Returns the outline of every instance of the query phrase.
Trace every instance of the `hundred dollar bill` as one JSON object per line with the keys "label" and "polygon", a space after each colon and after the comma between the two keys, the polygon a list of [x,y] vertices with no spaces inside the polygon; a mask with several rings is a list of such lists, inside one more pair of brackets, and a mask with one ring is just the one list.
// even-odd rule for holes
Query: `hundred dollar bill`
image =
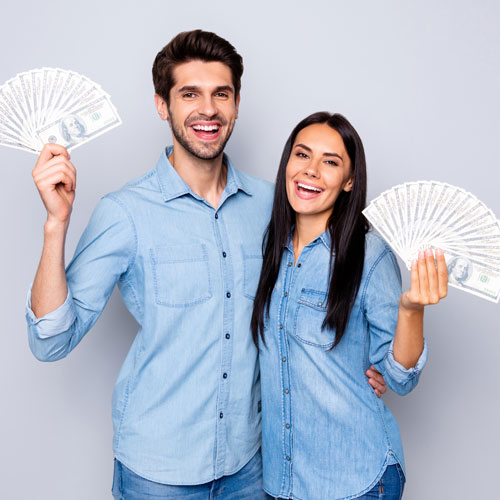
{"label": "hundred dollar bill", "polygon": [[448,281],[449,285],[493,302],[498,303],[500,299],[500,267],[496,267],[482,263],[471,256],[462,255],[451,252],[445,252],[445,257],[447,265],[449,277]]}
{"label": "hundred dollar bill", "polygon": [[73,149],[83,144],[117,126],[121,124],[121,120],[115,108],[107,96],[103,96],[98,99],[79,109],[74,111],[43,127],[37,130],[37,136],[43,144],[48,143],[56,143],[64,146],[69,150]]}

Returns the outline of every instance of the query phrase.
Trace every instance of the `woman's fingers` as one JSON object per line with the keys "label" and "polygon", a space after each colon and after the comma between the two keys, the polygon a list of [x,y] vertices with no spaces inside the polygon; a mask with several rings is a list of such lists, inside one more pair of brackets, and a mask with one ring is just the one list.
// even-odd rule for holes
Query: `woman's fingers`
{"label": "woman's fingers", "polygon": [[448,284],[448,272],[443,250],[439,248],[436,251],[436,260],[438,280],[438,288],[439,298],[441,299],[447,296]]}
{"label": "woman's fingers", "polygon": [[426,267],[428,282],[428,289],[426,293],[429,303],[434,304],[438,303],[440,298],[439,296],[438,277],[433,251],[430,249],[425,250],[425,257]]}
{"label": "woman's fingers", "polygon": [[429,283],[426,258],[425,251],[419,252],[418,263],[419,286],[420,290],[420,299],[422,304],[428,303],[429,287]]}
{"label": "woman's fingers", "polygon": [[448,273],[443,251],[440,249],[436,249],[435,256],[431,249],[419,252],[418,258],[412,262],[411,273],[411,281],[410,290],[403,294],[401,298],[401,302],[402,306],[409,309],[413,309],[431,304],[436,304],[447,295],[448,283]]}

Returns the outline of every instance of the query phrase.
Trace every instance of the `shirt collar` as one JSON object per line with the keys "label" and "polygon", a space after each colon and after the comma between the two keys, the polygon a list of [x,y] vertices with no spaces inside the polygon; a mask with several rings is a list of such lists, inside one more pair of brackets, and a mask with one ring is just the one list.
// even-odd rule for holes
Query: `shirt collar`
{"label": "shirt collar", "polygon": [[[331,238],[329,229],[328,229],[322,233],[315,239],[309,243],[306,247],[311,247],[321,242],[322,242],[329,252],[331,251]],[[287,242],[285,246],[289,251],[293,251],[293,235],[295,224],[291,230]]]}
{"label": "shirt collar", "polygon": [[[192,194],[195,198],[199,198],[191,189],[185,181],[181,178],[168,159],[173,150],[173,146],[168,146],[163,151],[157,163],[156,171],[158,176],[161,191],[165,202],[177,198],[186,194]],[[227,180],[225,190],[226,196],[233,194],[240,190],[251,196],[253,194],[239,172],[234,167],[228,156],[224,152],[223,157],[223,162],[227,167]]]}

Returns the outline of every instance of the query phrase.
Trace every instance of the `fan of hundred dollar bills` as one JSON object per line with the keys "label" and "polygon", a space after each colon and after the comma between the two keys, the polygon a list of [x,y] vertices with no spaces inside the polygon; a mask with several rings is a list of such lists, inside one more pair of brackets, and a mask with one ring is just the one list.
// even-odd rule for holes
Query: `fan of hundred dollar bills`
{"label": "fan of hundred dollar bills", "polygon": [[444,252],[449,272],[449,285],[498,303],[500,299],[500,222],[489,208],[473,195],[457,187],[435,181],[417,181],[396,186],[384,192],[372,201],[363,212],[368,220],[410,268],[412,260],[417,258],[419,251],[429,248],[441,248]]}
{"label": "fan of hundred dollar bills", "polygon": [[18,74],[0,87],[0,145],[26,150],[37,154],[45,143],[58,143],[70,150],[96,137],[121,124],[121,120],[109,96],[100,86],[84,76],[72,71],[56,68],[41,68]]}

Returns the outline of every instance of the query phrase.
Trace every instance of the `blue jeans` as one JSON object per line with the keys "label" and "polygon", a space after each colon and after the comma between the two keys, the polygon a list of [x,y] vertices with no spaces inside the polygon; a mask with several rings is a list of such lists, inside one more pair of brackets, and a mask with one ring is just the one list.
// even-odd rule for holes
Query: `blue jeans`
{"label": "blue jeans", "polygon": [[361,496],[356,498],[356,500],[371,500],[375,499],[380,500],[401,500],[403,493],[405,481],[404,475],[399,464],[397,464],[388,466],[385,472],[372,490]]}
{"label": "blue jeans", "polygon": [[137,475],[117,460],[115,460],[113,484],[112,492],[115,500],[175,500],[181,499],[188,500],[266,500],[271,498],[262,489],[262,459],[260,449],[246,466],[238,472],[230,476],[225,476],[219,479],[205,484],[190,486],[175,486],[152,482]]}

